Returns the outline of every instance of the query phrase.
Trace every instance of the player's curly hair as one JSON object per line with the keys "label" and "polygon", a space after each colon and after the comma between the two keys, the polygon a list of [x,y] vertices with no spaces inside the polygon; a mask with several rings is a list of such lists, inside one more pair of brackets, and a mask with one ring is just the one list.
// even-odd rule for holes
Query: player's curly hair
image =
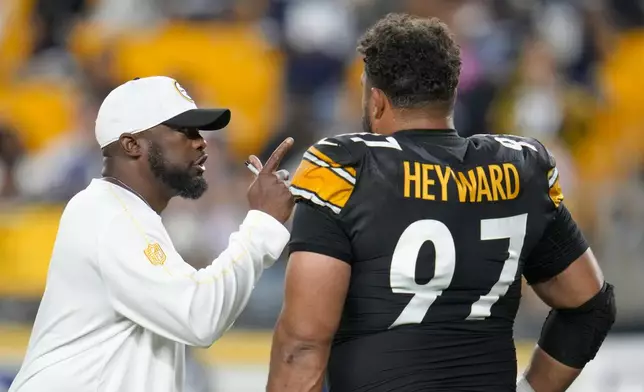
{"label": "player's curly hair", "polygon": [[369,83],[384,92],[395,108],[417,108],[432,104],[446,104],[450,109],[453,105],[461,67],[460,50],[447,26],[437,18],[422,18],[409,15],[392,13],[387,15],[368,30],[359,41],[357,50],[364,58],[366,76]]}

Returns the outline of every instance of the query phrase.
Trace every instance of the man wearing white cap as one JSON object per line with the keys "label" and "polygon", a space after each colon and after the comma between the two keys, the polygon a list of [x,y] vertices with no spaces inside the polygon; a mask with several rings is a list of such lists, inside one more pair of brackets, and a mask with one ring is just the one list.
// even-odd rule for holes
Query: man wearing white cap
{"label": "man wearing white cap", "polygon": [[228,109],[198,109],[193,100],[175,80],[165,77],[150,77],[129,81],[111,92],[101,106],[96,123],[96,137],[104,156],[103,178],[95,180],[69,202],[63,213],[52,255],[45,290],[22,367],[11,387],[10,392],[76,392],[131,391],[178,392],[183,390],[185,345],[208,347],[227,330],[245,307],[254,286],[265,268],[271,265],[281,253],[290,236],[283,224],[291,214],[294,203],[286,185],[275,174],[280,161],[294,141],[290,137],[281,144],[263,167],[255,157],[251,159],[260,172],[248,191],[250,209],[238,232],[232,234],[228,248],[207,268],[196,270],[186,263],[175,250],[159,215],[173,196],[197,199],[208,189],[203,177],[206,143],[198,131],[223,129],[231,119]]}

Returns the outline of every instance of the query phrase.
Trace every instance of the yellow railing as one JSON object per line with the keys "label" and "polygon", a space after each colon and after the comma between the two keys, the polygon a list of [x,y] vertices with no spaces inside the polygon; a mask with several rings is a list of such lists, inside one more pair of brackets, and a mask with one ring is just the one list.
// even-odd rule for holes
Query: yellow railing
{"label": "yellow railing", "polygon": [[24,297],[39,298],[44,290],[49,262],[62,210],[62,206],[50,206],[33,205],[0,210],[0,296]]}
{"label": "yellow railing", "polygon": [[[243,365],[265,365],[269,364],[272,335],[272,331],[254,331],[232,330],[226,334],[212,346],[207,349],[196,349],[198,359],[208,364]],[[20,360],[25,353],[30,333],[29,326],[16,325],[12,326],[8,325],[4,326],[0,325],[0,358],[12,360]],[[534,342],[522,341],[516,343],[519,368],[525,367],[534,346]]]}

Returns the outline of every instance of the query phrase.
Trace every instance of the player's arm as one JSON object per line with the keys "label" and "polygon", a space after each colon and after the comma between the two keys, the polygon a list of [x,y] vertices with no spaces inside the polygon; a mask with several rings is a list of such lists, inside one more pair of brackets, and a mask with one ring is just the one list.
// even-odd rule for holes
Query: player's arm
{"label": "player's arm", "polygon": [[605,282],[599,266],[583,235],[565,206],[561,203],[563,199],[554,160],[551,160],[552,168],[548,173],[549,197],[553,203],[554,215],[539,243],[528,257],[524,270],[524,275],[538,296],[552,309],[544,324],[539,341],[529,365],[517,388],[517,392],[564,392],[574,381],[586,364],[594,358],[615,320],[616,312],[613,286]]}
{"label": "player's arm", "polygon": [[280,255],[288,240],[289,234],[285,227],[269,215],[254,210],[249,212],[238,231],[231,235],[228,247],[207,268],[196,270],[184,261],[167,238],[166,234],[142,227],[125,212],[115,217],[106,231],[110,233],[98,246],[100,270],[108,291],[110,301],[116,312],[159,335],[188,345],[208,347],[229,328],[244,308],[256,283],[265,267],[273,263]]}
{"label": "player's arm", "polygon": [[267,390],[273,392],[290,392],[321,391],[324,377],[333,338],[339,325],[351,275],[351,243],[341,224],[339,219],[354,189],[357,172],[349,163],[354,162],[353,157],[335,138],[313,146],[304,154],[304,158],[293,178],[292,187],[301,197],[295,212],[290,245],[291,254],[287,267],[284,304],[274,332]]}
{"label": "player's arm", "polygon": [[271,354],[269,378],[267,390],[273,392],[316,392],[322,390],[325,372],[333,338],[339,323],[348,287],[351,272],[349,264],[339,259],[321,254],[308,252],[295,252],[290,257],[287,269],[284,305],[274,332]]}
{"label": "player's arm", "polygon": [[543,327],[539,342],[525,375],[525,379],[535,392],[557,392],[564,391],[572,384],[588,361],[594,358],[615,319],[615,306],[612,286],[604,281],[593,252],[589,248],[584,254],[573,262],[566,270],[545,282],[533,285],[535,292],[552,309]]}

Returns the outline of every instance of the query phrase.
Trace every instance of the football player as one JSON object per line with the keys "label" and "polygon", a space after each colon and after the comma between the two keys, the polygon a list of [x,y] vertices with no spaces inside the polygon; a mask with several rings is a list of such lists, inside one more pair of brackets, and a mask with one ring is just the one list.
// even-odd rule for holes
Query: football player
{"label": "football player", "polygon": [[[292,190],[299,198],[294,220],[286,278],[284,305],[274,333],[268,390],[283,392],[320,391],[326,377],[332,392],[384,391],[477,392],[528,391],[563,392],[596,354],[615,319],[614,287],[606,283],[590,247],[564,204],[555,160],[541,143],[534,139],[503,135],[478,135],[463,139],[454,128],[452,117],[461,63],[459,50],[446,26],[438,20],[391,13],[374,25],[360,41],[359,52],[364,58],[363,88],[364,132],[323,139],[307,150],[293,179]],[[517,383],[517,365],[512,326],[520,303],[522,275],[551,310],[526,373]]]}

